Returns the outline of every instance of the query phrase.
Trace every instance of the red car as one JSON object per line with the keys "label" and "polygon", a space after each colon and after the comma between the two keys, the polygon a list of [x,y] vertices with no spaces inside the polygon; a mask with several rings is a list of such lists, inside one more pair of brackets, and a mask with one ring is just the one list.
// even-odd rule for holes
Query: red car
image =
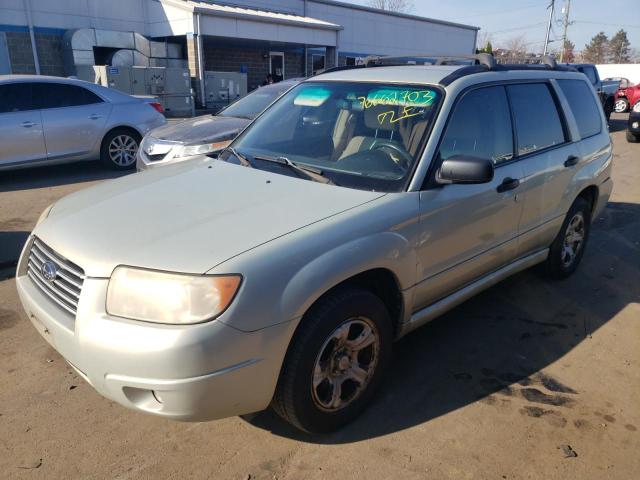
{"label": "red car", "polygon": [[628,111],[630,107],[640,100],[640,85],[633,85],[628,79],[622,78],[620,81],[620,85],[615,95],[614,106],[614,111],[618,113],[623,113]]}

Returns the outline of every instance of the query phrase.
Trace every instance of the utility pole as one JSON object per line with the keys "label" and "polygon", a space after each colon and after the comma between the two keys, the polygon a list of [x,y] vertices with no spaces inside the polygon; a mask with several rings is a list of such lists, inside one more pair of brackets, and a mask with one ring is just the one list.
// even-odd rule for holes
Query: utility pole
{"label": "utility pole", "polygon": [[560,57],[561,64],[564,60],[567,38],[567,29],[570,24],[569,19],[569,14],[570,10],[571,0],[567,0],[567,3],[565,9],[563,22],[563,26],[562,47]]}
{"label": "utility pole", "polygon": [[548,47],[550,34],[551,31],[554,12],[555,6],[555,0],[551,0],[551,2],[548,8],[550,11],[546,35],[545,39],[543,55],[546,55],[548,51]]}

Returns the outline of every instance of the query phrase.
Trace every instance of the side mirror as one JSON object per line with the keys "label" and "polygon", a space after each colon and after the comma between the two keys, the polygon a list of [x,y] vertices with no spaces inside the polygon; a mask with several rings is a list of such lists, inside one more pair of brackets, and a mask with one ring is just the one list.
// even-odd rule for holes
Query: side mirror
{"label": "side mirror", "polygon": [[494,176],[494,166],[492,160],[488,159],[464,155],[455,155],[443,161],[440,168],[437,173],[436,178],[437,182],[443,184],[457,183],[462,184],[479,184],[491,182]]}

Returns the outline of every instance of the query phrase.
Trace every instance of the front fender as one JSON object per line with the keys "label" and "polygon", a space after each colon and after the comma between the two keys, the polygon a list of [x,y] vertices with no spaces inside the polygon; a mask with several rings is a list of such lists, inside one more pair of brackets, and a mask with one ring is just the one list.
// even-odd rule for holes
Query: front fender
{"label": "front fender", "polygon": [[300,318],[316,300],[329,290],[347,279],[369,270],[383,268],[393,273],[401,290],[409,289],[415,282],[417,258],[416,252],[408,239],[397,232],[383,232],[356,239],[341,245],[327,252],[308,263],[293,276],[285,287],[281,299],[282,318]]}

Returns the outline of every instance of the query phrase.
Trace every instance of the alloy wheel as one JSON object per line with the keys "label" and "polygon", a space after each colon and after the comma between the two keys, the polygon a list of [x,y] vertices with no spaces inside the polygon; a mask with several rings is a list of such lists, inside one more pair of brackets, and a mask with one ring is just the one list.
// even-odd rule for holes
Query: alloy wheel
{"label": "alloy wheel", "polygon": [[121,167],[127,167],[135,163],[138,147],[138,143],[131,135],[122,134],[113,138],[108,147],[109,159],[115,164]]}
{"label": "alloy wheel", "polygon": [[567,227],[563,244],[561,259],[563,266],[566,268],[570,267],[575,260],[583,246],[586,232],[585,229],[585,220],[582,212],[577,212],[571,219]]}
{"label": "alloy wheel", "polygon": [[331,333],[322,346],[315,362],[312,378],[312,398],[317,407],[325,411],[335,411],[343,409],[354,401],[366,388],[372,377],[377,365],[380,348],[380,335],[374,323],[369,319],[362,317],[348,319]]}

